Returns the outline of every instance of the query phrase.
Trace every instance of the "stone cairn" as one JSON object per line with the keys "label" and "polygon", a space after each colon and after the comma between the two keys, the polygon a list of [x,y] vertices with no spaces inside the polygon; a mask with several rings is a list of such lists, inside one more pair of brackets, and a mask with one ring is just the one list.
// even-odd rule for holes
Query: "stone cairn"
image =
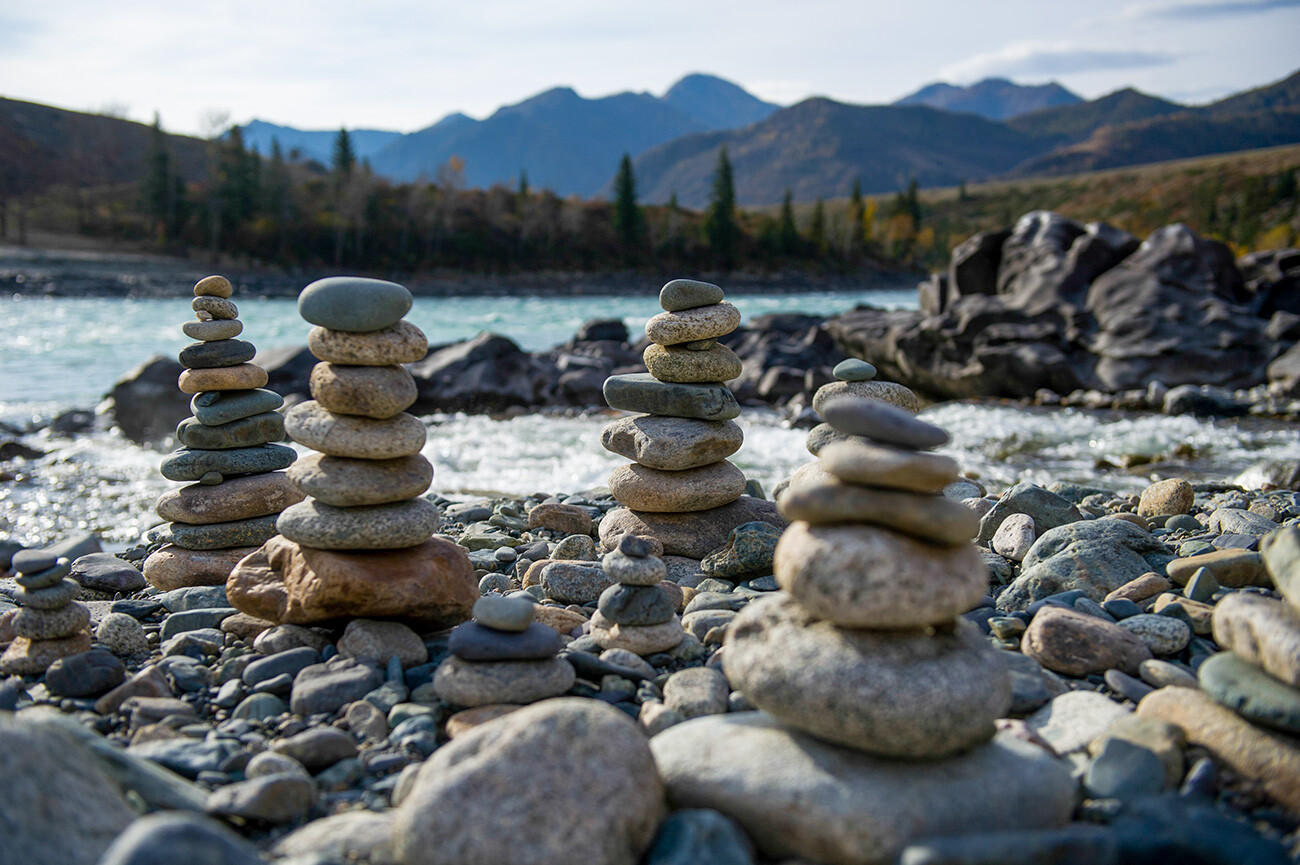
{"label": "stone cairn", "polygon": [[340,551],[409,549],[423,545],[440,526],[439,508],[422,496],[431,483],[434,468],[420,453],[426,441],[426,429],[419,419],[405,411],[418,397],[414,377],[400,364],[421,361],[427,352],[427,339],[417,327],[402,319],[414,301],[409,291],[397,283],[352,277],[332,277],[309,284],[298,296],[299,315],[314,326],[309,335],[309,349],[321,362],[314,367],[308,382],[313,399],[294,406],[286,415],[286,428],[294,441],[319,453],[298,460],[288,477],[308,499],[286,509],[276,522],[280,534],[304,548]]}
{"label": "stone cairn", "polygon": [[41,550],[22,550],[14,554],[12,564],[20,590],[16,598],[21,607],[12,622],[15,638],[0,658],[0,673],[11,675],[40,675],[58,659],[89,651],[92,646],[89,630],[90,613],[86,606],[74,600],[81,588],[77,582],[69,578],[70,561]]}
{"label": "stone cairn", "polygon": [[160,472],[169,480],[193,482],[159,497],[155,512],[169,524],[153,534],[169,543],[148,557],[142,568],[148,582],[160,589],[223,584],[238,561],[276,534],[276,518],[283,509],[303,499],[281,470],[294,463],[294,449],[276,443],[284,438],[283,398],[263,387],[269,379],[266,371],[252,362],[257,349],[249,342],[236,338],[244,329],[232,297],[232,284],[223,276],[209,276],[196,283],[192,305],[197,319],[181,326],[185,335],[197,340],[179,352],[179,360],[185,368],[178,381],[182,392],[195,395],[190,403],[193,416],[181,422],[175,434],[180,447],[163,461]]}
{"label": "stone cairn", "polygon": [[822,401],[819,410],[829,425],[828,441],[818,448],[824,475],[790,487],[779,501],[783,514],[793,522],[776,547],[773,572],[784,593],[752,602],[735,620],[725,643],[724,668],[730,681],[750,702],[786,724],[828,741],[873,755],[912,760],[945,758],[971,749],[995,735],[995,721],[1010,707],[1010,677],[999,656],[974,626],[958,617],[976,605],[986,589],[986,568],[971,541],[979,525],[972,511],[940,494],[945,485],[958,478],[958,465],[950,458],[925,452],[948,442],[947,432],[882,401],[854,394],[850,391]]}
{"label": "stone cairn", "polygon": [[740,448],[744,435],[732,419],[739,415],[740,407],[725,382],[741,375],[742,364],[733,351],[716,341],[737,328],[741,314],[714,284],[676,279],[663,287],[659,304],[667,311],[648,320],[645,333],[651,342],[643,354],[648,373],[610,376],[602,388],[606,401],[613,408],[642,413],[610,423],[601,434],[604,448],[635,461],[612,472],[609,482],[611,492],[625,508],[611,512],[601,524],[601,540],[606,550],[613,549],[622,535],[651,536],[663,542],[665,554],[700,558],[720,545],[734,527],[751,520],[777,517],[765,501],[743,498],[747,482],[741,470],[725,459]]}
{"label": "stone cairn", "polygon": [[643,656],[671,650],[684,639],[684,630],[676,611],[676,603],[660,584],[666,578],[666,564],[653,554],[651,544],[639,536],[625,535],[620,541],[618,548],[602,557],[602,569],[614,583],[601,593],[596,611],[592,616],[590,634],[603,649],[624,649]]}
{"label": "stone cairn", "polygon": [[530,703],[564,694],[574,685],[576,674],[573,665],[557,655],[564,644],[557,630],[534,620],[536,603],[533,597],[520,593],[507,596],[493,594],[480,597],[473,606],[473,620],[456,626],[451,632],[448,647],[451,656],[441,663],[435,672],[434,687],[440,698],[452,705],[470,708],[487,705]]}

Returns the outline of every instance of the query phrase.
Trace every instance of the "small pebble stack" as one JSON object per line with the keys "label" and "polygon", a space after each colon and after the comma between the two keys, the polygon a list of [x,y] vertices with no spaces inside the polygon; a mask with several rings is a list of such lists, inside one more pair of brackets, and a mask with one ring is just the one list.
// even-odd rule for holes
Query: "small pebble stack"
{"label": "small pebble stack", "polygon": [[777,544],[774,573],[785,593],[753,602],[736,617],[725,644],[724,667],[730,681],[751,703],[790,725],[835,743],[875,755],[913,760],[943,758],[969,750],[994,736],[994,722],[1010,707],[1010,679],[1002,660],[974,626],[957,618],[977,604],[986,588],[986,569],[971,540],[979,525],[972,511],[939,493],[959,472],[953,459],[925,452],[948,442],[947,433],[897,407],[859,395],[827,399],[819,409],[835,433],[852,440],[828,443],[819,454],[828,478],[791,487],[780,500],[783,514],[793,522]]}
{"label": "small pebble stack", "polygon": [[0,658],[0,673],[8,675],[36,675],[44,673],[56,660],[89,651],[92,647],[89,629],[90,614],[86,606],[73,600],[81,586],[69,577],[70,561],[40,550],[21,550],[13,555],[12,566],[18,575],[16,581],[21,589],[16,598],[21,607],[11,624],[16,637]]}
{"label": "small pebble stack", "polygon": [[[904,409],[915,415],[920,409],[920,400],[912,390],[900,384],[875,380],[877,371],[873,365],[860,359],[850,358],[838,363],[831,372],[835,380],[824,385],[815,392],[812,403],[814,411],[820,413],[824,405],[832,399],[847,396],[875,399]],[[845,434],[834,429],[830,424],[823,422],[812,429],[807,437],[806,447],[812,455],[817,455],[821,447],[830,442],[847,438]]]}
{"label": "small pebble stack", "polygon": [[506,596],[492,594],[483,596],[473,606],[473,621],[462,623],[452,630],[448,646],[451,656],[439,665],[434,677],[434,687],[440,698],[452,705],[469,708],[500,704],[525,704],[565,694],[573,685],[577,674],[569,662],[557,656],[562,646],[560,635],[555,629],[534,620],[535,600],[524,592]]}
{"label": "small pebble stack", "polygon": [[289,473],[290,481],[309,498],[285,510],[276,522],[280,534],[305,548],[342,551],[407,549],[423,545],[440,526],[438,507],[422,496],[432,480],[433,468],[420,452],[426,441],[425,426],[406,410],[418,397],[414,379],[401,364],[420,361],[427,352],[427,339],[419,329],[403,319],[413,300],[409,291],[397,283],[353,277],[332,277],[309,284],[298,296],[299,315],[315,326],[309,334],[309,348],[320,361],[313,369],[309,384],[313,399],[294,406],[286,415],[286,427],[293,440],[319,453],[298,460]]}
{"label": "small pebble stack", "polygon": [[192,305],[198,320],[183,324],[184,335],[198,340],[181,351],[178,358],[185,369],[178,382],[182,392],[195,394],[190,404],[193,416],[182,421],[175,434],[181,447],[165,459],[160,470],[168,480],[193,482],[158,498],[155,512],[170,523],[153,535],[169,543],[147,558],[143,567],[145,578],[159,590],[222,584],[238,561],[276,534],[276,519],[281,510],[303,499],[281,470],[294,463],[294,449],[276,443],[284,438],[283,398],[263,387],[269,379],[265,370],[251,362],[257,350],[251,343],[236,338],[242,331],[229,280],[215,274],[196,283]]}
{"label": "small pebble stack", "polygon": [[591,635],[603,649],[625,649],[640,655],[648,655],[671,650],[683,640],[684,630],[672,599],[660,584],[666,578],[666,567],[661,559],[653,555],[651,545],[643,538],[626,534],[620,542],[618,548],[602,557],[602,569],[615,583],[600,594],[597,611],[591,619]]}
{"label": "small pebble stack", "polygon": [[663,286],[659,304],[667,311],[648,320],[645,333],[651,342],[643,354],[648,373],[611,376],[602,389],[610,407],[642,413],[610,423],[601,434],[605,449],[636,461],[613,472],[608,483],[615,498],[636,515],[651,522],[659,515],[712,511],[737,501],[745,492],[746,480],[741,470],[727,460],[743,443],[743,433],[732,420],[739,415],[740,407],[725,382],[741,375],[742,364],[733,351],[716,340],[735,330],[741,320],[739,310],[723,300],[723,291],[716,285],[679,278]]}

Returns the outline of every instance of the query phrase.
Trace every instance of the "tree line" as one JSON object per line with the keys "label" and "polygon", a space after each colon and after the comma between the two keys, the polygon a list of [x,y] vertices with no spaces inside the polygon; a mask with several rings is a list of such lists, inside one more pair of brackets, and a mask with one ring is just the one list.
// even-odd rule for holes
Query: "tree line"
{"label": "tree line", "polygon": [[[698,212],[678,205],[675,195],[663,206],[639,202],[631,157],[624,153],[614,184],[614,200],[562,198],[547,189],[532,190],[524,171],[513,188],[500,184],[484,189],[466,188],[464,160],[454,156],[432,176],[398,184],[376,175],[366,160],[358,158],[346,128],[336,134],[329,166],[283,150],[275,139],[267,156],[246,146],[238,125],[209,140],[207,178],[187,183],[177,171],[168,149],[168,139],[156,117],[134,213],[124,213],[113,225],[117,234],[142,237],[164,250],[240,258],[252,264],[292,267],[331,267],[396,274],[441,269],[499,272],[538,270],[601,270],[672,267],[697,271],[738,269],[843,271],[910,258],[909,242],[876,237],[877,204],[853,184],[847,211],[830,213],[821,201],[799,221],[788,190],[780,209],[743,210],[737,206],[733,170],[725,147],[719,150],[708,207]],[[906,236],[915,239],[921,218],[914,182],[894,203],[891,211],[911,220]]]}

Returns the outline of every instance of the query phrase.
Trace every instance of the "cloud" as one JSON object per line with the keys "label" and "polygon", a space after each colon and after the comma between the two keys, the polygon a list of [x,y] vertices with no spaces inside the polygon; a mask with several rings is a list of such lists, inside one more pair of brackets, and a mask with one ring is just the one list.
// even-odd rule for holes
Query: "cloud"
{"label": "cloud", "polygon": [[1131,19],[1138,18],[1193,20],[1244,16],[1286,9],[1300,9],[1300,0],[1183,0],[1183,2],[1143,4],[1128,7],[1122,12],[1123,17]]}
{"label": "cloud", "polygon": [[14,16],[9,13],[0,12],[0,49],[15,52],[25,47],[31,42],[33,37],[39,34],[42,28],[34,21]]}
{"label": "cloud", "polygon": [[1087,48],[1065,43],[1021,42],[1008,45],[997,51],[977,55],[943,68],[940,72],[941,79],[961,82],[972,81],[992,76],[1048,77],[1096,71],[1143,68],[1170,64],[1177,60],[1175,56],[1166,52],[1135,49],[1109,49]]}

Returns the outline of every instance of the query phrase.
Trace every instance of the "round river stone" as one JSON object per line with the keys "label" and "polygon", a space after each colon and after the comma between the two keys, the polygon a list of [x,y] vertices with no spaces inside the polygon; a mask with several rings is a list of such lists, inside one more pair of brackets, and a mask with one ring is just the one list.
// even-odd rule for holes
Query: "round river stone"
{"label": "round river stone", "polygon": [[712,421],[649,415],[637,415],[619,419],[605,426],[602,432],[602,444],[606,449],[652,469],[675,471],[701,467],[724,459],[739,450],[743,442],[743,431],[732,421]]}
{"label": "round river stone", "polygon": [[687,279],[675,279],[665,284],[659,295],[660,306],[666,311],[675,312],[722,303],[725,293],[719,286],[705,282]]}
{"label": "round river stone", "polygon": [[164,520],[194,524],[208,524],[246,519],[278,513],[288,506],[302,501],[305,497],[284,472],[272,472],[231,479],[216,485],[195,484],[166,492],[157,500],[156,511]]}
{"label": "round river stone", "polygon": [[737,378],[741,375],[743,368],[741,361],[731,349],[724,345],[717,344],[706,350],[695,350],[677,347],[666,347],[651,343],[644,352],[643,359],[649,372],[660,381],[687,383],[722,382]]}
{"label": "round river stone", "polygon": [[198,394],[191,400],[191,410],[196,420],[206,426],[217,426],[279,409],[285,400],[278,394],[269,390],[259,388],[250,390],[220,391],[211,391]]}
{"label": "round river stone", "polygon": [[317,280],[304,288],[298,296],[297,306],[300,316],[308,322],[336,331],[353,332],[369,332],[378,331],[396,324],[410,310],[413,300],[411,293],[399,284],[382,280],[345,276]]}
{"label": "round river stone", "polygon": [[416,497],[428,490],[434,473],[433,465],[420,454],[382,460],[335,457],[318,453],[297,460],[287,471],[288,478],[306,494],[328,505],[347,507],[383,504]]}
{"label": "round river stone", "polygon": [[826,401],[819,411],[834,428],[842,432],[916,450],[928,450],[948,443],[950,437],[942,428],[918,419],[904,409],[876,400],[851,397],[843,397]]}
{"label": "round river stone", "polygon": [[195,284],[193,292],[196,297],[207,296],[222,298],[230,298],[233,293],[233,286],[226,277],[219,275],[211,275],[200,280]]}
{"label": "round river stone", "polygon": [[177,426],[176,437],[181,444],[191,448],[206,450],[216,450],[251,447],[282,440],[285,435],[285,416],[276,411],[270,411],[215,426],[204,425],[193,417],[184,420]]}
{"label": "round river stone", "polygon": [[208,341],[215,341],[231,339],[240,335],[243,329],[243,323],[235,318],[228,320],[190,321],[183,323],[182,330],[185,335],[195,340]]}
{"label": "round river stone", "polygon": [[1011,682],[1005,663],[973,624],[960,620],[940,629],[894,630],[843,629],[816,619],[789,596],[775,595],[756,600],[739,613],[729,628],[723,665],[727,678],[753,704],[787,724],[827,740],[866,753],[905,759],[941,758],[965,751],[993,737],[996,719],[1004,716],[1011,704]]}
{"label": "round river stone", "polygon": [[276,535],[276,515],[268,515],[249,519],[204,525],[177,523],[168,524],[170,544],[188,550],[222,550],[234,547],[257,547]]}
{"label": "round river stone", "polygon": [[871,443],[861,439],[847,439],[826,444],[817,453],[826,471],[845,483],[923,493],[938,493],[959,477],[959,465],[950,457]]}
{"label": "round river stone", "polygon": [[539,660],[480,662],[463,660],[453,655],[437,667],[434,679],[434,689],[440,698],[452,705],[470,707],[495,703],[526,704],[561,695],[570,689],[577,677],[574,669],[568,661],[558,658]]}
{"label": "round river stone", "polygon": [[245,363],[234,366],[205,369],[185,369],[178,378],[179,389],[184,393],[193,394],[208,391],[222,391],[245,390],[265,387],[269,380],[266,370],[259,366],[251,363]]}
{"label": "round river stone", "polygon": [[877,371],[873,365],[861,359],[849,358],[836,365],[832,371],[833,376],[839,381],[869,381],[875,378]]}
{"label": "round river stone", "polygon": [[312,399],[294,406],[285,416],[285,427],[294,441],[314,450],[333,456],[380,460],[392,459],[417,454],[425,444],[427,434],[423,423],[414,416],[404,413],[382,420],[332,413]]}
{"label": "round river stone", "polygon": [[631,510],[658,513],[675,513],[707,510],[733,502],[744,494],[746,481],[743,472],[728,461],[722,460],[703,467],[670,472],[650,468],[634,463],[617,468],[610,474],[609,487],[614,497]]}
{"label": "round river stone", "polygon": [[649,320],[645,327],[646,336],[653,342],[662,345],[675,345],[703,339],[717,338],[733,332],[740,323],[741,315],[736,306],[723,301],[716,304],[681,311],[660,313]]}
{"label": "round river stone", "polygon": [[238,318],[238,309],[234,303],[224,298],[208,295],[196,296],[192,302],[192,309],[197,313],[205,313],[217,320],[232,320]]}
{"label": "round river stone", "polygon": [[385,366],[404,363],[412,363],[423,360],[428,350],[427,339],[420,329],[408,321],[403,320],[385,329],[364,333],[353,333],[329,329],[318,326],[312,328],[308,337],[308,347],[319,360],[338,364],[366,366]]}
{"label": "round river stone", "polygon": [[471,661],[499,661],[540,660],[555,657],[563,646],[559,632],[548,625],[533,621],[523,631],[505,632],[493,629],[476,622],[465,622],[453,629],[448,642],[448,650],[458,658]]}
{"label": "round river stone", "polygon": [[310,393],[315,400],[331,412],[382,419],[398,414],[414,403],[418,395],[415,381],[411,373],[401,366],[348,366],[323,362],[313,368],[309,383]]}
{"label": "round river stone", "polygon": [[339,508],[310,499],[287,508],[279,516],[276,525],[281,535],[306,547],[325,550],[401,549],[422,544],[436,532],[440,525],[440,512],[434,504],[426,499],[417,498],[395,503],[356,507]]}
{"label": "round river stone", "polygon": [[611,586],[603,591],[598,602],[599,612],[609,621],[617,625],[642,627],[658,625],[671,620],[676,612],[676,606],[665,591],[658,586],[629,586],[620,584]]}
{"label": "round river stone", "polygon": [[777,582],[814,616],[848,628],[915,628],[945,622],[972,609],[986,590],[987,569],[975,547],[968,543],[953,547],[931,545],[885,529],[862,525],[814,526],[796,521],[785,531],[777,545],[773,565]]}
{"label": "round river stone", "polygon": [[178,358],[183,367],[194,369],[199,368],[203,369],[235,366],[252,360],[256,354],[256,349],[253,344],[244,340],[232,339],[195,342],[180,351]]}
{"label": "round river stone", "polygon": [[841,396],[852,396],[878,400],[897,406],[915,414],[921,410],[920,399],[908,388],[896,382],[874,381],[834,381],[820,387],[814,394],[813,407],[816,412],[821,413],[822,407],[830,399]]}

